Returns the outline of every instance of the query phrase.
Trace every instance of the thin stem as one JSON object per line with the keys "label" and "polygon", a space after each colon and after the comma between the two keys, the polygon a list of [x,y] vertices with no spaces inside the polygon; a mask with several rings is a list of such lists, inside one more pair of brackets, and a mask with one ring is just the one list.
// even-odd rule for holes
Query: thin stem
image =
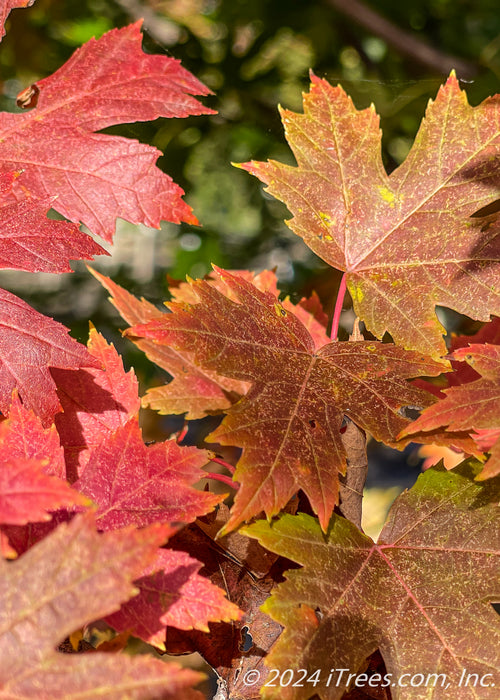
{"label": "thin stem", "polygon": [[186,435],[188,431],[188,426],[186,423],[181,430],[177,433],[176,441],[179,445],[180,444],[186,436]]}
{"label": "thin stem", "polygon": [[331,340],[337,340],[338,331],[339,323],[346,291],[346,277],[345,273],[343,273],[338,292],[336,301],[335,306],[332,324],[331,335]]}
{"label": "thin stem", "polygon": [[229,477],[223,474],[215,473],[209,472],[211,473],[206,473],[205,477],[213,479],[221,482],[238,491],[239,486],[237,482],[235,482]]}
{"label": "thin stem", "polygon": [[235,467],[229,463],[218,457],[212,457],[210,461],[214,462],[223,466],[232,474],[236,473],[235,472]]}

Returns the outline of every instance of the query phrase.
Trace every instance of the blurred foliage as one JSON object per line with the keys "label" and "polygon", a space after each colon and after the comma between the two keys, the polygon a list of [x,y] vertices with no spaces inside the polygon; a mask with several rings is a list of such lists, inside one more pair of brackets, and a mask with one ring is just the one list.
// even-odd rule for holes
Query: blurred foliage
{"label": "blurred foliage", "polygon": [[[262,193],[260,182],[230,164],[250,159],[294,162],[283,136],[277,104],[301,111],[302,92],[307,90],[309,69],[333,83],[341,82],[359,109],[375,103],[384,133],[383,157],[389,171],[402,161],[409,149],[427,104],[447,75],[437,66],[432,70],[393,49],[387,41],[357,24],[327,0],[88,0],[37,0],[32,8],[12,11],[7,23],[7,34],[0,47],[1,109],[16,111],[15,95],[32,82],[56,70],[83,41],[145,16],[145,51],[172,54],[216,93],[204,102],[218,111],[218,115],[116,127],[108,131],[151,143],[165,153],[158,163],[184,188],[202,227],[166,226],[165,243],[170,249],[164,263],[153,266],[150,276],[135,276],[133,265],[125,260],[114,267],[112,277],[131,291],[159,303],[167,294],[166,273],[176,278],[204,276],[212,262],[231,268],[276,267],[282,288],[298,296],[315,286],[329,308],[333,303],[339,276],[311,253],[287,227],[285,206]],[[471,63],[475,75],[465,83],[472,104],[497,91],[500,72],[500,17],[497,0],[372,0],[368,6],[393,23],[393,32],[410,32],[422,42]],[[75,264],[76,274],[65,276],[57,285],[37,286],[31,297],[28,288],[21,295],[35,306],[70,326],[77,337],[85,338],[88,317],[122,347],[116,329],[123,326],[105,300],[106,295],[80,264]],[[150,370],[140,364],[140,371],[148,381]],[[86,296],[75,311],[75,297]],[[128,357],[137,365],[138,357],[131,353]]]}

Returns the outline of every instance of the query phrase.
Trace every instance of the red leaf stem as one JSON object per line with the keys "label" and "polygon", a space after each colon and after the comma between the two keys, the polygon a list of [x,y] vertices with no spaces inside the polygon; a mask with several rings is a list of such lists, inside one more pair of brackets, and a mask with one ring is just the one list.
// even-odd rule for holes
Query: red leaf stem
{"label": "red leaf stem", "polygon": [[206,477],[219,481],[227,485],[236,490],[238,490],[239,486],[237,482],[233,481],[230,477],[222,474],[210,472],[206,474]]}
{"label": "red leaf stem", "polygon": [[332,323],[331,334],[331,341],[337,340],[338,331],[339,323],[346,291],[346,276],[347,275],[343,274],[341,280],[337,296]]}
{"label": "red leaf stem", "polygon": [[213,457],[210,461],[217,463],[223,466],[233,475],[235,471],[235,467],[229,463],[218,457]]}

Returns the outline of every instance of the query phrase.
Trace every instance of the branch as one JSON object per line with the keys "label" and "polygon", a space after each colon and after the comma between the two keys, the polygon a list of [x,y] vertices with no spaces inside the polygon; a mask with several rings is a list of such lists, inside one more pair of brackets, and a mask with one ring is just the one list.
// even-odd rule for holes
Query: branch
{"label": "branch", "polygon": [[342,515],[361,529],[363,489],[366,479],[368,467],[368,462],[366,448],[366,436],[363,430],[357,426],[349,419],[345,418],[347,422],[346,430],[341,436],[347,458],[347,467],[345,476],[340,475],[339,498],[339,510]]}
{"label": "branch", "polygon": [[338,11],[353,20],[373,34],[377,35],[402,54],[440,74],[448,75],[452,69],[456,70],[459,77],[470,78],[477,74],[477,67],[472,63],[466,60],[441,51],[429,45],[420,39],[414,34],[401,29],[396,25],[365,5],[359,0],[326,0],[326,2]]}

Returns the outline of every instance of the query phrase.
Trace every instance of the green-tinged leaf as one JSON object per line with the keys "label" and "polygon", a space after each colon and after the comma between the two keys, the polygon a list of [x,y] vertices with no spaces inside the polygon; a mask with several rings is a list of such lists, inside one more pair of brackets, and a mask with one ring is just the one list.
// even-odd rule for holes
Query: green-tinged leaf
{"label": "green-tinged leaf", "polygon": [[[284,516],[272,523],[261,521],[244,528],[244,533],[256,538],[265,547],[300,564],[302,568],[287,572],[285,582],[278,585],[263,609],[286,628],[265,662],[269,668],[323,670],[319,686],[267,688],[262,696],[267,699],[305,700],[317,693],[322,700],[341,699],[349,673],[358,674],[364,670],[365,659],[379,647],[390,675],[392,700],[496,700],[500,683],[500,620],[490,603],[500,599],[500,521],[498,503],[500,492],[498,479],[479,484],[473,480],[480,467],[471,459],[449,473],[442,467],[431,469],[419,477],[416,486],[396,499],[377,545],[341,516],[334,516],[325,535],[316,520],[308,515]],[[459,681],[471,673],[484,681],[475,685]],[[339,682],[339,669],[346,669]]]}

